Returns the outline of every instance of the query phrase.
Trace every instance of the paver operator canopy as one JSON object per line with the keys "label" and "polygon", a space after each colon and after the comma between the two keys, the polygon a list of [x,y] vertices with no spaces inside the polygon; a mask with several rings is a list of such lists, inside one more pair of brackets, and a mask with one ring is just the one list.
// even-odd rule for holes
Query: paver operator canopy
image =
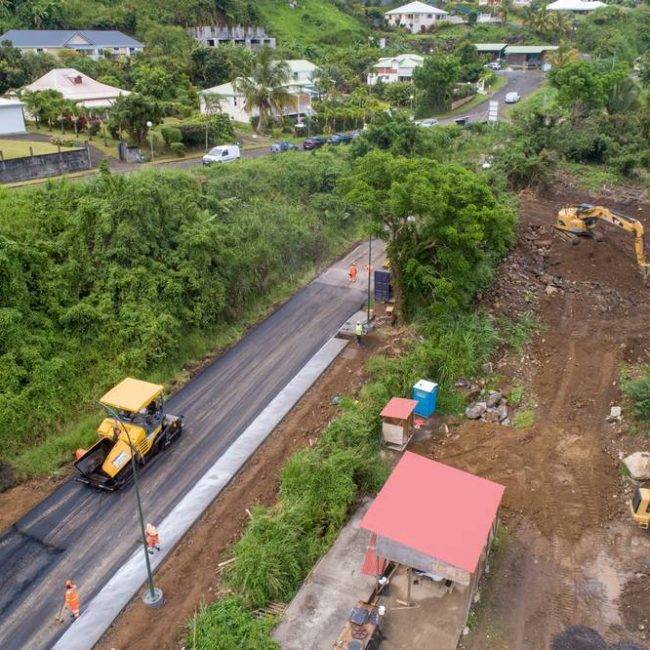
{"label": "paver operator canopy", "polygon": [[617,214],[605,207],[588,204],[582,204],[578,206],[565,207],[558,212],[555,228],[576,235],[591,235],[593,229],[600,220],[611,224],[634,234],[635,238],[634,246],[637,263],[645,281],[650,275],[650,264],[646,259],[644,244],[644,227],[640,221],[631,217]]}
{"label": "paver operator canopy", "polygon": [[182,417],[164,413],[163,386],[132,378],[126,378],[103,396],[100,400],[108,415],[101,423],[97,430],[100,440],[87,451],[83,452],[74,463],[80,474],[77,480],[97,488],[113,491],[118,489],[132,478],[132,455],[137,463],[144,465],[161,450],[167,448],[182,431]]}

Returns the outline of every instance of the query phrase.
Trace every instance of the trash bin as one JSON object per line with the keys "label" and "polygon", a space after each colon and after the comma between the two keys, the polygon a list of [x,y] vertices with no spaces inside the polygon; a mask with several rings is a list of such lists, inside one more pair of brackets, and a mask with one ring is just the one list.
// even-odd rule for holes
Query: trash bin
{"label": "trash bin", "polygon": [[430,417],[436,410],[437,399],[439,387],[437,383],[422,379],[413,386],[412,393],[412,398],[418,403],[415,409],[416,414],[426,418]]}

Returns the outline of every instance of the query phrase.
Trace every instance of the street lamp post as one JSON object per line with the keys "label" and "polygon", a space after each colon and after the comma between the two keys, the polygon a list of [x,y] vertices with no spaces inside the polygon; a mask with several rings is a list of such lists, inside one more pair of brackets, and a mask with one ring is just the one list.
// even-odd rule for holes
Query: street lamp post
{"label": "street lamp post", "polygon": [[410,107],[412,113],[413,111],[413,104],[414,96],[412,93],[409,97],[410,103]]}
{"label": "street lamp post", "polygon": [[368,260],[368,271],[367,294],[367,324],[368,330],[370,327],[370,315],[371,293],[371,277],[372,267],[371,263],[372,259],[372,232],[369,236],[368,247],[369,245]]}
{"label": "street lamp post", "polygon": [[147,575],[148,588],[143,597],[143,602],[147,605],[154,608],[160,608],[163,604],[163,593],[161,589],[154,586],[154,584],[145,532],[145,526],[137,474],[137,466],[135,458],[136,452],[131,439],[128,429],[117,413],[109,406],[101,404],[106,410],[120,425],[122,429],[126,434],[131,452],[131,460],[138,514],[139,518]]}
{"label": "street lamp post", "polygon": [[149,131],[150,151],[151,160],[153,163],[154,159],[153,135],[152,130],[153,124],[151,121],[147,121],[146,125]]}

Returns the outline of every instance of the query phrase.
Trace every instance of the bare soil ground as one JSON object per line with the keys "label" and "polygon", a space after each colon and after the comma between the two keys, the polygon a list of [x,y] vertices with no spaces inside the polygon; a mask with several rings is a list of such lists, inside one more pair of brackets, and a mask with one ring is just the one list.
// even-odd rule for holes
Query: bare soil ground
{"label": "bare soil ground", "polygon": [[[631,434],[626,419],[619,425],[606,422],[611,404],[622,404],[618,380],[622,364],[650,362],[650,287],[644,287],[634,261],[632,237],[614,229],[603,229],[604,240],[585,239],[575,246],[552,229],[555,212],[563,205],[584,202],[586,196],[561,195],[522,199],[519,244],[500,268],[491,291],[483,297],[483,303],[494,311],[510,315],[534,310],[541,328],[523,351],[500,359],[496,368],[502,388],[524,385],[524,405],[535,411],[533,425],[519,429],[466,420],[455,423],[447,436],[438,435],[413,450],[506,485],[501,517],[506,525],[505,541],[492,560],[492,570],[484,583],[477,624],[462,646],[473,649],[549,648],[554,638],[571,626],[583,625],[600,633],[608,643],[627,641],[645,649],[650,608],[650,536],[634,525],[627,504],[633,486],[619,472],[620,458],[630,452],[648,448],[648,438]],[[617,206],[610,197],[602,203],[650,224],[648,206],[630,202]]]}
{"label": "bare soil ground", "polygon": [[368,357],[382,346],[387,331],[380,331],[366,338],[366,347],[360,349],[352,342],[306,394],[248,462],[227,488],[214,502],[157,573],[156,581],[165,594],[164,615],[146,608],[138,599],[134,599],[104,636],[98,647],[106,650],[179,648],[182,644],[186,625],[202,602],[214,601],[218,588],[218,564],[228,558],[224,553],[230,544],[239,538],[248,519],[246,511],[255,505],[271,505],[277,498],[279,473],[287,458],[298,448],[313,444],[329,421],[336,416],[339,408],[331,403],[335,394],[354,394],[367,378],[362,367]]}

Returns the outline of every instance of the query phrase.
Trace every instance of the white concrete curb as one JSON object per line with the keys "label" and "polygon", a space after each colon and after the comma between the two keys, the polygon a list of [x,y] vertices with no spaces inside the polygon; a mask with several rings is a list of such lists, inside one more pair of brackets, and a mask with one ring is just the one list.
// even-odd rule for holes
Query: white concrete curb
{"label": "white concrete curb", "polygon": [[[348,343],[344,340],[332,338],[318,351],[280,392],[183,498],[161,523],[159,529],[164,545],[162,551],[151,558],[152,568],[156,568],[230,481],[247,460]],[[81,615],[60,638],[54,646],[55,650],[87,650],[93,646],[147,580],[142,548],[138,547],[129,559],[113,576],[90,602]]]}

